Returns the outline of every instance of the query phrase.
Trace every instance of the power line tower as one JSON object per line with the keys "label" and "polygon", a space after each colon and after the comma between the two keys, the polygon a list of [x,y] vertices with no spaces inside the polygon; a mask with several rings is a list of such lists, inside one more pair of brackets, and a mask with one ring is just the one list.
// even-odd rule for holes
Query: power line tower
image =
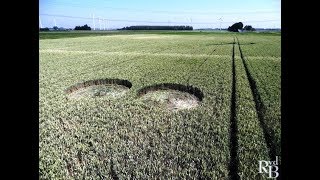
{"label": "power line tower", "polygon": [[54,26],[56,26],[57,28],[56,20],[54,17]]}
{"label": "power line tower", "polygon": [[220,32],[221,30],[221,26],[223,19],[222,21],[222,17],[219,18],[220,22]]}
{"label": "power line tower", "polygon": [[93,24],[93,28],[95,31],[95,24],[94,13],[92,13],[92,18]]}
{"label": "power line tower", "polygon": [[99,26],[99,30],[103,29],[101,27],[101,17],[98,17]]}

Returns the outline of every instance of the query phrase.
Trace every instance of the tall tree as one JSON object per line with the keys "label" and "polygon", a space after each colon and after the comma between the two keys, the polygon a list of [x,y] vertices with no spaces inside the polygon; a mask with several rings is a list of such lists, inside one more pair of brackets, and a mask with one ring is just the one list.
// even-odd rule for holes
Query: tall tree
{"label": "tall tree", "polygon": [[228,31],[237,32],[239,32],[240,29],[241,31],[243,27],[243,23],[241,22],[237,22],[239,23],[234,23],[233,25],[228,27]]}

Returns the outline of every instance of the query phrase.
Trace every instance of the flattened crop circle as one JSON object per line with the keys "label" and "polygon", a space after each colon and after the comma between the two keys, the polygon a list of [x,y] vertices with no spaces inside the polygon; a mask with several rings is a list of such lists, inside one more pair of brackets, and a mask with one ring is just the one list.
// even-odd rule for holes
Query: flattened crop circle
{"label": "flattened crop circle", "polygon": [[106,96],[116,98],[123,96],[132,86],[131,82],[127,80],[117,79],[100,79],[96,80],[91,80],[76,84],[66,89],[65,91],[68,96],[68,98],[73,99],[77,99],[85,97],[97,97]]}
{"label": "flattened crop circle", "polygon": [[158,84],[150,86],[148,86],[138,91],[138,96],[140,96],[145,103],[161,106],[167,108],[168,110],[175,111],[185,109],[191,109],[197,107],[203,99],[204,95],[203,94],[198,88],[190,86],[187,86],[179,84],[168,83],[164,83],[162,84]]}

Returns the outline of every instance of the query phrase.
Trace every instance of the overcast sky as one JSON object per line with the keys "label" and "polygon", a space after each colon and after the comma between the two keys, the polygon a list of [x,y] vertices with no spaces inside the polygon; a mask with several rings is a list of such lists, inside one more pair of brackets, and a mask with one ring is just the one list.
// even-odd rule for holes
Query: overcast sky
{"label": "overcast sky", "polygon": [[[202,28],[226,28],[236,22],[243,22],[244,25],[251,25],[256,28],[281,28],[281,0],[156,0],[77,0],[39,0],[39,16],[40,20],[39,26],[46,27],[52,27],[56,24],[58,27],[73,28],[78,25],[82,25],[87,24],[91,27],[100,28],[120,28],[125,26],[138,25],[192,25],[195,29]],[[93,14],[95,18],[93,22]]]}

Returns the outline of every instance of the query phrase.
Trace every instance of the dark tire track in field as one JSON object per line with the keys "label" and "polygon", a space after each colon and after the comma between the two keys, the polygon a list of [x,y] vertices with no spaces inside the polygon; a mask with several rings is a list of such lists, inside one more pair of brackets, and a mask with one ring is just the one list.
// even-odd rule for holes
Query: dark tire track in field
{"label": "dark tire track in field", "polygon": [[245,61],[240,44],[240,43],[237,37],[237,40],[240,53],[240,56],[242,60],[250,86],[251,91],[254,99],[256,109],[259,121],[262,128],[267,145],[269,150],[269,158],[270,156],[271,160],[275,160],[276,158],[276,150],[275,139],[272,129],[268,128],[267,124],[266,126],[266,121],[265,116],[266,108],[262,100],[259,92],[258,91],[257,85],[248,68],[247,62]]}
{"label": "dark tire track in field", "polygon": [[[196,68],[194,69],[198,70],[210,57],[216,50],[215,48],[208,56],[209,57],[206,57],[202,63]],[[193,73],[190,73],[187,79],[187,85],[189,85],[189,82],[192,76],[195,71],[191,72]]]}
{"label": "dark tire track in field", "polygon": [[[138,59],[137,57],[134,57],[121,61],[109,64],[105,62],[97,64],[98,65],[94,65],[89,68],[85,69],[87,70],[87,72],[79,73],[80,75],[85,74],[89,72],[92,72],[97,70],[97,69],[101,70],[105,69],[106,70],[114,69],[116,66],[119,70],[119,66],[117,65],[123,65],[127,63],[128,62]],[[107,66],[109,67],[106,67]]]}
{"label": "dark tire track in field", "polygon": [[[149,71],[148,71],[142,75],[141,76],[139,79],[139,80],[143,87],[145,86],[144,81],[145,83],[145,79],[152,77],[153,74],[154,76],[153,70]],[[153,52],[154,54],[164,52],[164,51],[169,49],[170,51],[170,47],[171,46],[167,47],[158,51]],[[156,71],[160,71],[159,69]]]}
{"label": "dark tire track in field", "polygon": [[[143,81],[146,77],[150,77],[149,73],[150,74],[154,71],[150,71],[146,73],[142,76],[141,75],[140,82],[143,83]],[[191,78],[191,77],[195,71],[192,70],[187,72],[189,75],[186,81],[187,81],[187,86],[189,86],[189,82]],[[197,69],[196,67],[196,70],[200,68],[209,58],[208,56],[198,67]],[[210,56],[212,55],[215,50],[216,52],[216,49],[215,49],[208,55]],[[154,53],[163,52],[163,50],[162,50],[161,51],[157,51]],[[192,53],[196,52],[197,51],[193,51]],[[171,48],[167,48],[165,50],[169,49]]]}
{"label": "dark tire track in field", "polygon": [[[139,60],[142,58],[139,56],[135,56],[137,57],[132,57],[125,60],[120,61],[109,64],[105,62],[100,63],[92,66],[89,67],[91,68],[87,68],[83,69],[88,71],[88,72],[84,72],[79,74],[82,75],[87,73],[91,71],[100,67],[102,71],[102,69],[111,70],[109,69],[117,67],[118,69],[121,68],[120,70],[123,70],[123,68],[118,66],[119,65],[124,65],[129,62],[129,63],[135,60]],[[158,51],[154,52],[154,53],[158,53],[164,51],[162,50]],[[101,54],[96,55],[98,56]],[[165,48],[168,49],[170,48]],[[109,67],[106,67],[107,66]]]}
{"label": "dark tire track in field", "polygon": [[229,172],[229,176],[231,180],[238,180],[240,179],[238,175],[239,160],[238,157],[237,153],[238,149],[238,139],[237,134],[238,136],[238,131],[236,115],[236,80],[235,61],[235,38],[234,40],[232,50],[232,92],[231,97],[230,116],[230,155]]}
{"label": "dark tire track in field", "polygon": [[[205,63],[216,50],[215,48],[208,56],[208,58],[207,56],[204,60],[196,69],[197,70]],[[215,44],[211,44],[210,47],[211,45],[215,46],[224,45],[228,45],[235,44],[235,39],[234,42],[227,43]],[[189,82],[194,72],[194,71],[190,73],[189,74],[189,75],[186,81],[187,81],[187,85],[189,85]]]}
{"label": "dark tire track in field", "polygon": [[111,174],[110,174],[113,180],[119,180],[119,177],[118,177],[116,172],[114,168],[114,164],[112,159],[111,157],[110,171]]}
{"label": "dark tire track in field", "polygon": [[[267,95],[270,100],[271,96],[269,90],[265,87],[267,87],[263,80],[260,80],[260,82],[262,85],[262,87],[264,91]],[[260,72],[262,72],[260,68],[256,67],[258,68],[254,68],[252,64],[252,62],[251,64],[249,60],[248,63],[250,66],[252,70],[256,69]],[[257,79],[262,79],[261,76],[260,77],[258,73],[256,73]]]}
{"label": "dark tire track in field", "polygon": [[[126,64],[128,62],[133,61],[139,59],[136,57],[132,57],[134,58],[129,58],[129,59],[114,63],[108,64],[107,62],[103,62],[86,68],[82,68],[81,70],[78,70],[82,73],[77,73],[77,77],[78,76],[89,74],[92,72],[95,72],[100,71],[106,69],[104,70],[109,70],[113,68],[117,67],[117,65]],[[61,80],[69,79],[75,72],[71,72],[65,73],[66,75],[62,77],[58,78],[57,77],[55,81],[51,82],[53,83],[57,83],[63,81]],[[123,70],[121,68],[120,70],[118,66],[117,71]],[[70,66],[72,66],[71,64]],[[109,67],[106,67],[107,66]]]}

